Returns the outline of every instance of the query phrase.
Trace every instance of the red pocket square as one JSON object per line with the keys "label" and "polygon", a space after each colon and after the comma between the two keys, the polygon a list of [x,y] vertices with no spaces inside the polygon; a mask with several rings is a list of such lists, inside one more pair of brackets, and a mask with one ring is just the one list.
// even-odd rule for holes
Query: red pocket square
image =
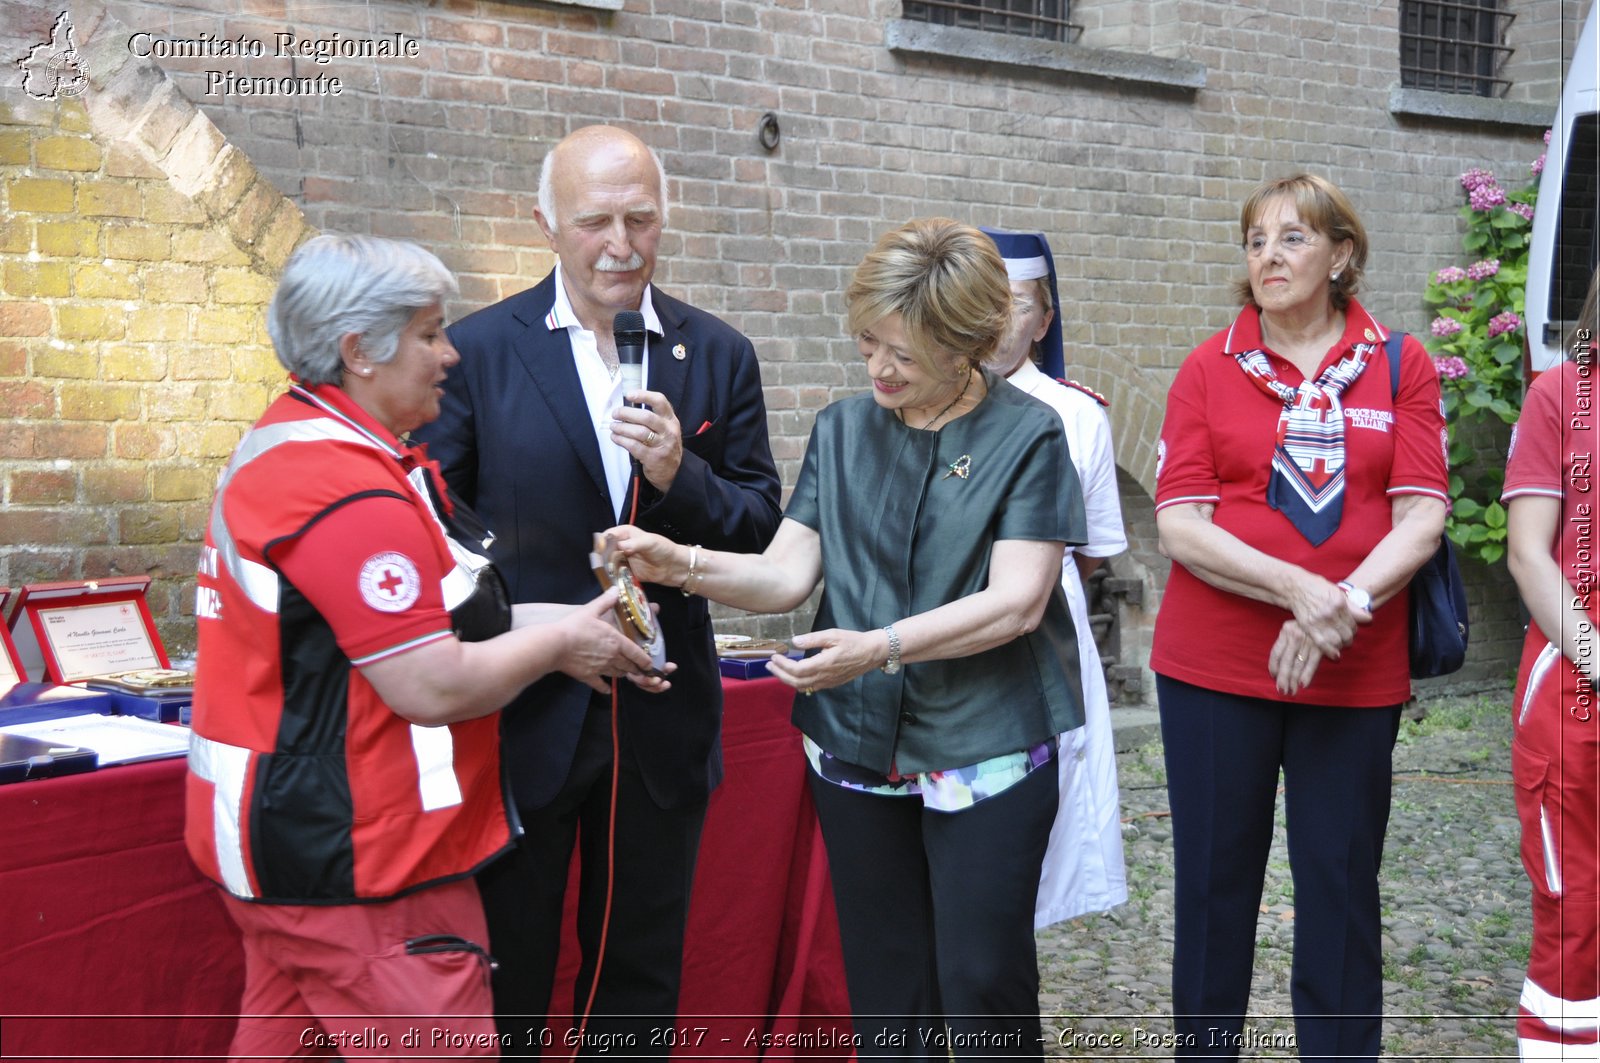
{"label": "red pocket square", "polygon": [[696,436],[704,433],[712,427],[713,427],[714,422],[710,420],[706,420],[694,434]]}

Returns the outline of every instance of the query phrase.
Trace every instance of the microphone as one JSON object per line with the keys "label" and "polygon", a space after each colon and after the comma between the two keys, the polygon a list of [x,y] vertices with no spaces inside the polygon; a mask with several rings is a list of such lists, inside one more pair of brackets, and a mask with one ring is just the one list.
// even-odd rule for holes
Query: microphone
{"label": "microphone", "polygon": [[[613,321],[613,332],[619,364],[623,393],[642,390],[644,386],[643,375],[643,362],[646,340],[646,331],[643,316],[639,311],[625,311],[617,312]],[[643,408],[643,403],[629,403],[628,405]]]}

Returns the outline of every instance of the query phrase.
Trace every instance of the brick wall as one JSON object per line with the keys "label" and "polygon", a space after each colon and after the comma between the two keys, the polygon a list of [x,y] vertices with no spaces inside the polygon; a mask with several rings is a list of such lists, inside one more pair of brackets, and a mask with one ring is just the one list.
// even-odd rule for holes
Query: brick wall
{"label": "brick wall", "polygon": [[[1457,173],[1476,165],[1519,176],[1541,149],[1537,130],[1396,118],[1387,103],[1398,76],[1397,4],[1355,0],[1079,0],[1084,45],[1201,62],[1207,75],[1200,91],[899,52],[884,47],[885,25],[900,16],[899,0],[631,0],[616,14],[539,1],[447,0],[428,6],[390,0],[361,5],[209,0],[203,12],[176,0],[113,0],[98,31],[105,49],[126,48],[131,34],[192,39],[203,33],[265,41],[263,58],[162,58],[155,61],[226,139],[318,227],[418,238],[462,274],[461,312],[535,283],[551,264],[532,219],[537,166],[550,144],[573,128],[599,120],[627,125],[661,152],[675,201],[658,283],[726,318],[753,338],[762,359],[775,453],[790,484],[817,407],[866,383],[841,323],[847,275],[877,234],[911,215],[945,214],[978,223],[1047,230],[1060,268],[1069,359],[1075,375],[1109,396],[1119,464],[1136,490],[1149,494],[1166,385],[1189,348],[1230,319],[1229,283],[1242,272],[1235,228],[1238,202],[1258,180],[1306,168],[1327,174],[1351,194],[1375,239],[1366,304],[1392,325],[1421,332],[1430,318],[1420,299],[1428,272],[1458,258]],[[1514,0],[1514,94],[1553,105],[1562,62],[1583,13],[1572,0]],[[303,40],[402,33],[419,42],[416,58],[293,60],[269,54],[286,24]],[[208,95],[207,69],[247,76],[337,76],[340,97]],[[756,125],[768,110],[782,123],[777,150],[762,150]],[[143,404],[177,381],[164,377],[140,393]],[[102,8],[73,3],[80,28]],[[770,634],[789,625],[777,619],[753,627]]]}
{"label": "brick wall", "polygon": [[[214,127],[151,66],[128,62],[84,97],[41,102],[10,94],[0,109],[0,423],[0,586],[124,573],[152,575],[151,606],[170,652],[192,651],[193,572],[214,482],[223,460],[284,379],[264,334],[261,309],[271,292],[271,279],[305,228],[300,213],[221,140]],[[45,37],[55,13],[42,13]]]}

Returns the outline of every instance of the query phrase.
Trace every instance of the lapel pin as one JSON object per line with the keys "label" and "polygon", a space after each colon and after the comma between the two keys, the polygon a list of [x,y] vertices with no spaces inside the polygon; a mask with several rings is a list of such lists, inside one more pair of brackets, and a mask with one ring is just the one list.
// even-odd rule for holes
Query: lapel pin
{"label": "lapel pin", "polygon": [[672,348],[672,354],[675,359],[682,362],[687,356],[687,352],[686,348],[683,344],[679,343]]}
{"label": "lapel pin", "polygon": [[965,480],[969,477],[972,457],[968,454],[964,454],[948,466],[948,470],[942,479],[946,479],[952,476]]}
{"label": "lapel pin", "polygon": [[1365,339],[1369,342],[1377,342],[1377,335],[1369,328],[1364,331]]}

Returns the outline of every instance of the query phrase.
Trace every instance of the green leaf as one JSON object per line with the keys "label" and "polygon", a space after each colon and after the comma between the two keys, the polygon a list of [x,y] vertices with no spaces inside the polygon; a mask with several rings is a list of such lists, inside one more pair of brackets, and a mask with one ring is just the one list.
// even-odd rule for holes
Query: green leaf
{"label": "green leaf", "polygon": [[1455,500],[1453,506],[1453,516],[1458,522],[1471,521],[1484,512],[1484,507],[1472,498],[1462,497]]}
{"label": "green leaf", "polygon": [[1497,500],[1489,504],[1484,510],[1484,523],[1490,528],[1504,530],[1506,526],[1506,512],[1504,508]]}
{"label": "green leaf", "polygon": [[1479,552],[1480,559],[1487,564],[1491,565],[1499,562],[1506,552],[1505,546],[1497,543],[1490,543],[1482,546]]}

